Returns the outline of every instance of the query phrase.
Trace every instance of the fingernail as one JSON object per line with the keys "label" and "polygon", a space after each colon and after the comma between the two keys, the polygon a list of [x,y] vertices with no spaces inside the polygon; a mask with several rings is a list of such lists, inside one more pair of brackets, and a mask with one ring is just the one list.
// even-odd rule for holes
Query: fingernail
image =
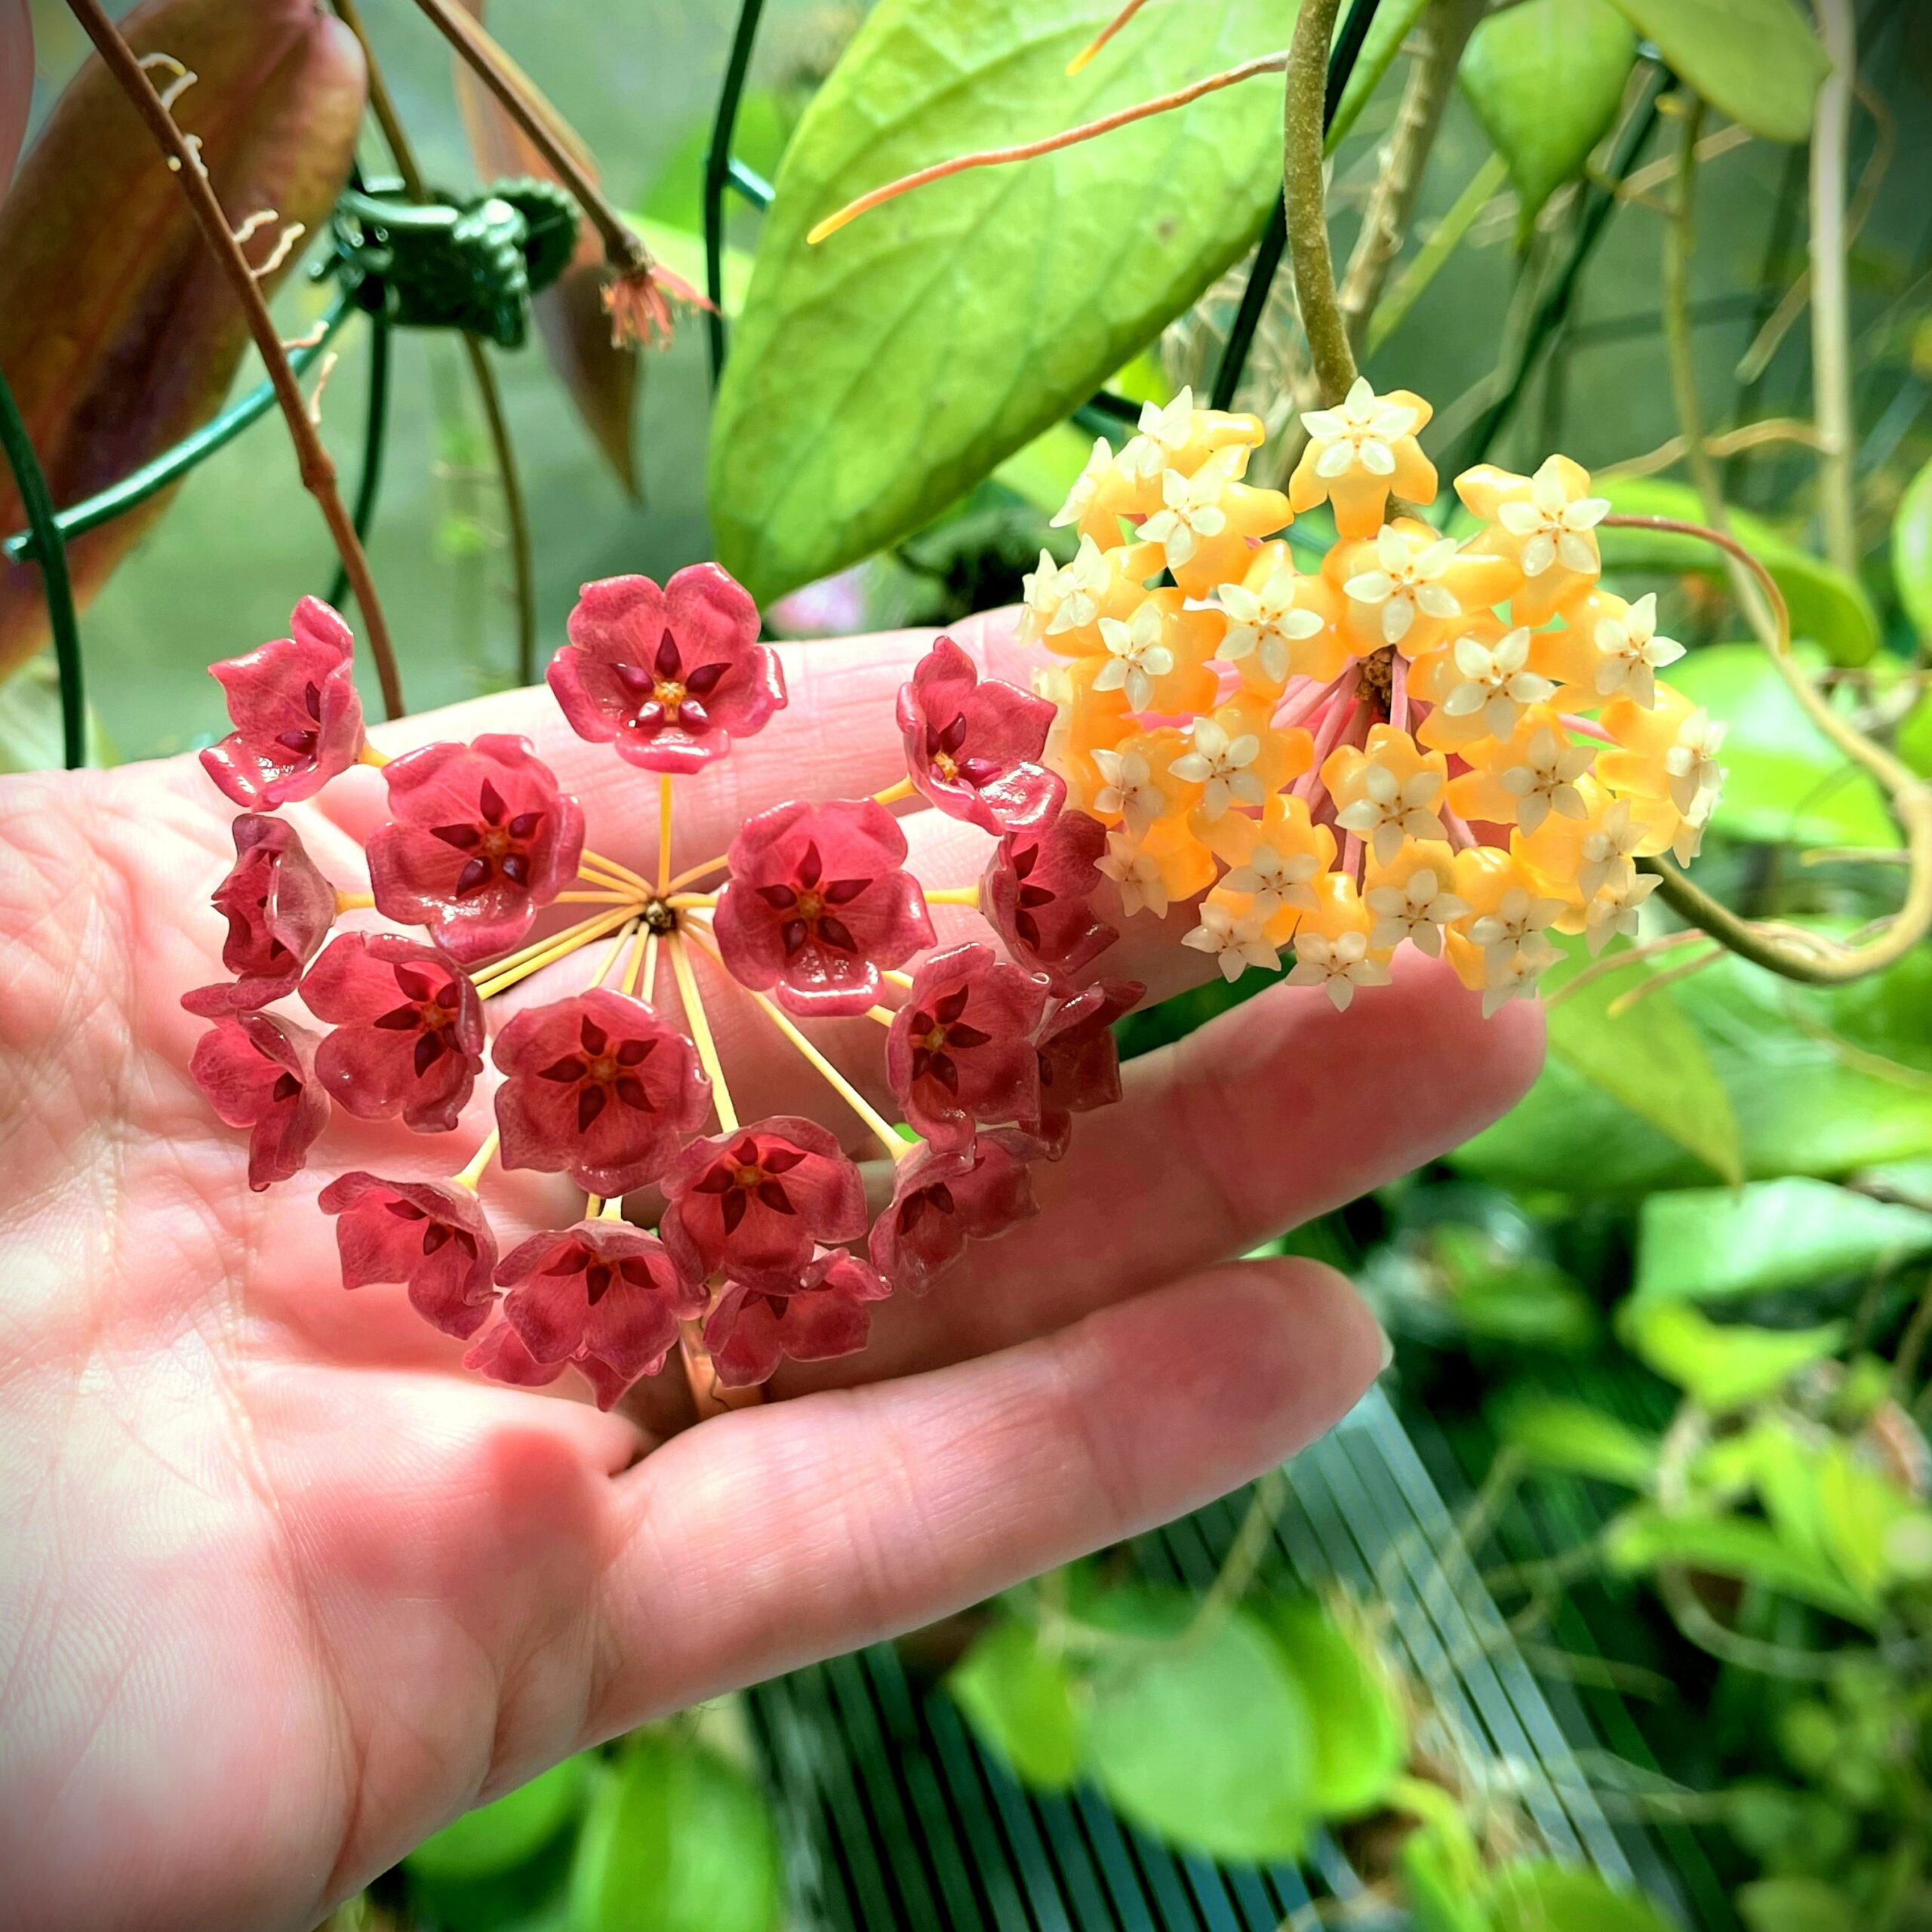
{"label": "fingernail", "polygon": [[1380,1339],[1380,1358],[1377,1373],[1378,1377],[1386,1371],[1392,1364],[1395,1355],[1394,1344],[1387,1331],[1378,1324],[1378,1331]]}

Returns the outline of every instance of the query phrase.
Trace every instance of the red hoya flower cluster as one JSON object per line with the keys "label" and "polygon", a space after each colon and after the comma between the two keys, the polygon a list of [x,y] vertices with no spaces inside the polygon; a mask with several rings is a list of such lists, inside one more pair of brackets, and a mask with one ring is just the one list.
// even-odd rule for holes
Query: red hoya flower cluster
{"label": "red hoya flower cluster", "polygon": [[[1032,1211],[1029,1165],[1066,1151],[1074,1115],[1119,1097],[1112,1026],[1141,989],[1093,976],[1115,933],[1091,910],[1106,837],[1045,761],[1052,703],[980,675],[968,654],[942,637],[899,694],[909,782],[871,798],[789,801],[751,817],[718,860],[670,875],[669,833],[655,881],[586,849],[583,812],[525,739],[494,734],[383,758],[367,743],[342,620],[312,598],[296,608],[288,636],[217,667],[235,729],[202,761],[236,804],[235,864],[213,897],[228,924],[222,982],[185,994],[183,1005],[210,1022],[190,1069],[223,1121],[248,1131],[249,1184],[263,1189],[300,1171],[332,1110],[430,1135],[454,1133],[483,1080],[494,1130],[460,1171],[432,1179],[350,1170],[321,1189],[347,1287],[398,1283],[426,1321],[470,1344],[466,1364],[503,1382],[542,1386],[574,1366],[606,1407],[681,1346],[697,1389],[763,1383],[782,1361],[841,1356],[865,1345],[872,1304],[897,1290],[921,1293],[975,1242],[997,1236]],[[573,730],[662,780],[699,778],[785,706],[785,676],[750,598],[721,568],[706,564],[657,583],[632,576],[586,586],[547,679]],[[891,1186],[874,1190],[838,1134],[804,1117],[737,1118],[691,967],[703,950],[825,1072],[798,1023],[869,1014],[880,1023],[884,1075],[908,1130],[895,1131],[834,1070],[826,1076],[892,1161]],[[909,799],[979,827],[994,840],[978,895],[987,937],[940,950],[896,806]],[[337,891],[278,811],[361,764],[379,767],[389,815],[367,838],[368,891]],[[580,1218],[500,1251],[478,1192],[490,1164],[565,1177],[588,1196]],[[491,1026],[486,1002],[574,949],[612,942],[598,982]],[[334,926],[366,909],[406,931]],[[587,915],[556,928],[560,899]]]}

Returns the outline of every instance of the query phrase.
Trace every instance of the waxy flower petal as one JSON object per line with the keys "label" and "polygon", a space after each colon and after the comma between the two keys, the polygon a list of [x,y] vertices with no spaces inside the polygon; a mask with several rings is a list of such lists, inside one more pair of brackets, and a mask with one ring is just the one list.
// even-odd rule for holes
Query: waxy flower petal
{"label": "waxy flower petal", "polygon": [[729,851],[730,877],[716,906],[714,930],[725,965],[743,985],[774,993],[780,1004],[804,1017],[862,1014],[878,1000],[881,975],[934,941],[931,920],[918,882],[903,869],[908,850],[902,829],[883,806],[869,800],[783,803],[747,820]]}
{"label": "waxy flower petal", "polygon": [[1022,965],[1044,974],[1057,986],[1078,982],[1084,969],[1113,943],[1118,933],[1094,915],[1091,900],[1100,878],[1097,864],[1106,848],[1106,829],[1084,814],[1067,811],[1042,831],[1008,835],[996,848],[983,879],[981,909]]}
{"label": "waxy flower petal", "polygon": [[423,924],[451,955],[466,964],[514,947],[525,937],[537,912],[576,877],[584,838],[583,815],[575,798],[561,792],[554,775],[521,736],[485,734],[470,744],[435,743],[398,758],[383,768],[392,819],[372,833],[366,846],[372,889],[378,910],[401,923]]}
{"label": "waxy flower petal", "polygon": [[309,859],[294,829],[280,819],[245,813],[232,823],[236,863],[213,894],[212,903],[229,921],[221,960],[235,980],[192,990],[181,998],[186,1010],[203,1017],[259,1008],[288,995],[326,936],[336,913],[336,891]]}
{"label": "waxy flower petal", "polygon": [[352,635],[339,615],[321,600],[307,596],[296,606],[291,619],[291,635],[209,667],[224,689],[234,731],[200,754],[204,768],[226,796],[247,809],[267,811],[312,796],[331,778],[357,761],[364,740],[363,712],[352,678]]}
{"label": "waxy flower petal", "polygon": [[568,1174],[585,1191],[607,1197],[621,1195],[658,1178],[676,1155],[683,1138],[701,1128],[709,1115],[712,1093],[691,1041],[665,1023],[645,1002],[608,989],[595,988],[554,1003],[519,1012],[503,1029],[493,1048],[495,1063],[507,1077],[494,1097],[504,1167]]}
{"label": "waxy flower petal", "polygon": [[450,1183],[392,1181],[358,1170],[344,1174],[322,1189],[317,1199],[321,1211],[336,1217],[336,1235],[345,1289],[385,1282],[405,1284],[411,1304],[432,1326],[460,1339],[467,1339],[484,1324],[494,1305],[494,1272],[498,1259],[495,1239],[473,1191]]}
{"label": "waxy flower petal", "polygon": [[1050,1160],[1061,1158],[1071,1140],[1073,1114],[1112,1104],[1121,1097],[1120,1066],[1113,1023],[1139,1004],[1146,989],[1137,981],[1096,983],[1057,1004],[1036,1037],[1039,1111],[1023,1125]]}
{"label": "waxy flower petal", "polygon": [[955,1149],[929,1148],[899,1164],[892,1201],[872,1227],[869,1249],[873,1266],[894,1289],[919,1294],[958,1258],[970,1240],[994,1238],[1036,1212],[1027,1164],[1035,1148],[1026,1136],[995,1130]]}
{"label": "waxy flower petal", "polygon": [[314,1076],[315,1038],[306,1030],[258,1011],[223,1017],[197,1042],[189,1069],[219,1118],[230,1127],[249,1128],[248,1184],[258,1192],[297,1172],[328,1119],[328,1099]]}
{"label": "waxy flower petal", "polygon": [[971,1138],[977,1127],[1029,1118],[1038,1106],[1038,1063],[1031,1037],[1044,1008],[1044,981],[998,958],[991,946],[974,943],[937,952],[923,963],[888,1033],[885,1056],[887,1078],[912,1128],[936,1146],[956,1146]]}
{"label": "waxy flower petal", "polygon": [[904,740],[909,777],[921,795],[946,814],[976,824],[995,835],[1044,824],[1060,811],[1066,797],[1066,782],[1041,761],[1056,711],[1053,704],[998,680],[981,679],[973,661],[952,639],[941,636],[898,694],[897,718]]}
{"label": "waxy flower petal", "polygon": [[721,1296],[705,1324],[703,1337],[720,1383],[728,1387],[743,1387],[766,1382],[783,1358],[801,1361],[831,1359],[857,1352],[869,1338],[869,1303],[889,1294],[886,1283],[869,1264],[844,1250],[826,1251],[810,1263],[791,1292],[781,1295],[734,1284]]}
{"label": "waxy flower petal", "polygon": [[615,744],[621,757],[649,770],[675,773],[694,772],[729,750],[731,740],[757,733],[787,701],[783,671],[777,651],[758,642],[759,614],[749,593],[719,566],[706,562],[681,570],[663,587],[641,575],[614,577],[585,585],[568,623],[569,642],[553,657],[546,675],[571,728],[587,740]]}

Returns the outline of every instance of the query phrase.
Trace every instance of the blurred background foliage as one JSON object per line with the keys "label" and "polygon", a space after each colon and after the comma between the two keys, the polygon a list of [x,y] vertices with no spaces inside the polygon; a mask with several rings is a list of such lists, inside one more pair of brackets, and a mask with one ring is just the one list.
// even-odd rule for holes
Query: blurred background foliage
{"label": "blurred background foliage", "polygon": [[[1385,1387],[1455,1521],[1432,1586],[1494,1604],[1509,1646],[1569,1715],[1583,1765],[1605,1811],[1662,1848],[1654,1900],[1552,1860],[1522,1805],[1390,1644],[1383,1592],[1282,1572],[1267,1555],[1291,1483],[1257,1485],[1211,1583],[1183,1589],[1114,1555],[1014,1592],[905,1657],[924,1695],[949,1700],[1029,1790],[1095,1788],[1131,1823],[1183,1848],[1233,1861],[1303,1860],[1337,1844],[1368,1890],[1308,1923],[1401,1907],[1424,1932],[1924,1932],[1932,1926],[1932,956],[1836,991],[1711,954],[1694,934],[1607,975],[1580,955],[1553,974],[1549,1066],[1515,1112],[1445,1161],[1284,1238],[1352,1270],[1395,1338]],[[530,505],[539,635],[547,645],[583,580],[624,570],[662,576],[721,546],[792,636],[939,620],[1011,598],[1096,430],[1101,377],[1130,402],[1206,384],[1243,286],[1243,257],[1266,217],[1278,165],[1268,86],[1214,106],[1171,152],[1152,136],[1075,151],[1049,192],[992,174],[869,217],[844,252],[800,251],[799,233],[849,191],[951,152],[1085,112],[1054,51],[1104,17],[1104,6],[888,3],[829,88],[866,10],[771,0],[752,63],[735,151],[780,196],[764,222],[732,203],[727,311],[740,333],[714,423],[701,321],[641,365],[629,446],[608,414],[594,435],[536,351],[497,358]],[[1932,706],[1918,678],[1932,631],[1932,13],[1912,0],[1863,0],[1847,249],[1855,449],[1850,558],[1820,528],[1804,149],[1817,54],[1800,9],[1757,0],[1537,0],[1499,9],[1476,29],[1427,163],[1409,238],[1370,328],[1368,373],[1437,405],[1430,442],[1446,473],[1487,426],[1497,460],[1528,468],[1561,446],[1593,470],[1620,510],[1696,517],[1666,372],[1660,294],[1672,116],[1613,158],[1645,97],[1640,34],[1654,37],[1720,111],[1706,124],[1690,312],[1696,363],[1739,531],[1774,568],[1808,662],[1875,734],[1932,772]],[[786,1850],[768,1796],[769,1767],[739,1704],[728,1700],[574,1760],[471,1815],[337,1916],[453,1932],[755,1932],[786,1922]],[[1896,834],[1875,787],[1850,772],[1768,673],[1709,556],[1678,539],[1607,533],[1606,577],[1695,647],[1672,678],[1730,725],[1730,777],[1700,873],[1727,902],[1758,916],[1857,930],[1897,904]],[[273,424],[263,424],[190,479],[85,615],[95,751],[138,758],[205,743],[214,718],[201,672],[275,633],[333,571]],[[503,502],[454,338],[403,332],[384,491],[371,548],[419,707],[510,682],[514,603]],[[732,23],[681,0],[617,10],[494,0],[492,28],[583,134],[663,259],[701,281],[702,171]],[[472,192],[478,174],[446,54],[408,0],[363,0],[401,117],[432,183]],[[1096,67],[1092,98],[1131,97],[1278,39],[1278,9],[1166,0]],[[1337,122],[1333,209],[1346,245],[1376,179],[1409,58],[1399,51],[1421,8],[1389,0]],[[1001,261],[1057,211],[1099,235],[1124,220],[1121,183],[1149,179],[1158,259],[1098,260],[1069,241],[1066,278],[1017,306]],[[1291,429],[1293,311],[1280,290],[1262,321],[1243,400]],[[44,663],[0,688],[0,744],[14,763],[53,762]],[[368,336],[346,332],[322,426],[347,478],[358,469]],[[78,30],[56,0],[35,0],[37,122],[78,64]],[[1208,988],[1124,1023],[1143,1053],[1239,1003]],[[1034,58],[1000,88],[934,72],[947,35],[961,72],[1025,25]],[[276,300],[292,337],[328,298],[299,274]],[[984,283],[984,302],[893,308],[889,295]],[[1593,220],[1601,225],[1551,330],[1552,301]]]}

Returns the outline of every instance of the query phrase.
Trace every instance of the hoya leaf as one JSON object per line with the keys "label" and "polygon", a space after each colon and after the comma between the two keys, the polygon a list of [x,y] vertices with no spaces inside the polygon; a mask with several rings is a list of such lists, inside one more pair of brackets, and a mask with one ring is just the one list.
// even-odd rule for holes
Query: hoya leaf
{"label": "hoya leaf", "polygon": [[1817,38],[1792,0],[1613,0],[1641,35],[1654,42],[1672,69],[1715,108],[1764,139],[1789,143],[1803,142],[1810,134],[1817,89],[1830,66]]}
{"label": "hoya leaf", "polygon": [[1303,1696],[1315,1729],[1310,1802],[1315,1814],[1330,1820],[1358,1817],[1381,1807],[1407,1759],[1408,1727],[1398,1690],[1365,1630],[1348,1629],[1313,1598],[1282,1598],[1265,1604],[1258,1614],[1281,1649]]}
{"label": "hoya leaf", "polygon": [[503,1797],[463,1816],[417,1847],[405,1862],[412,1876],[429,1880],[475,1880],[491,1878],[524,1863],[545,1847],[577,1817],[586,1798],[588,1761],[578,1755],[565,1760]]}
{"label": "hoya leaf", "polygon": [[1481,23],[1469,38],[1458,72],[1460,85],[1492,145],[1506,164],[1518,198],[1518,245],[1527,244],[1539,213],[1553,192],[1580,174],[1589,155],[1616,118],[1636,50],[1636,38],[1626,20],[1606,0],[1524,0]]}
{"label": "hoya leaf", "polygon": [[1490,1881],[1487,1903],[1492,1932],[1671,1932],[1671,1922],[1640,1892],[1616,1890],[1605,1878],[1593,1870],[1537,1860],[1508,1863],[1495,1872]]}
{"label": "hoya leaf", "polygon": [[1894,521],[1891,540],[1894,577],[1900,599],[1921,638],[1932,638],[1932,460],[1914,476],[1901,498]]}
{"label": "hoya leaf", "polygon": [[1809,1875],[1788,1875],[1757,1878],[1739,1887],[1734,1901],[1746,1932],[1861,1932],[1866,1921],[1861,1909],[1844,1891],[1823,1878]]}
{"label": "hoya leaf", "polygon": [[1591,1477],[1638,1490],[1647,1490],[1655,1478],[1660,1452],[1658,1439],[1580,1401],[1524,1392],[1498,1403],[1496,1423],[1500,1440],[1527,1455],[1538,1466]]}
{"label": "hoya leaf", "polygon": [[1549,1017],[1549,1052],[1644,1121],[1660,1130],[1726,1180],[1743,1180],[1739,1124],[1731,1101],[1700,1038],[1667,989],[1651,995],[1632,1009],[1612,1013],[1613,1004],[1651,975],[1651,968],[1643,964],[1631,971],[1592,982],[1552,1008]]}
{"label": "hoya leaf", "polygon": [[660,1728],[637,1734],[627,1745],[616,1774],[599,1789],[592,1804],[572,1877],[568,1932],[776,1932],[784,1909],[776,1829],[764,1795],[741,1769],[707,1745]]}
{"label": "hoya leaf", "polygon": [[1775,1591],[1850,1622],[1869,1627],[1877,1620],[1878,1605],[1869,1596],[1851,1586],[1834,1568],[1791,1549],[1767,1524],[1755,1519],[1718,1515],[1667,1514],[1651,1503],[1638,1503],[1614,1519],[1604,1534],[1604,1552],[1613,1571],[1635,1575],[1666,1564],[1706,1571]]}
{"label": "hoya leaf", "polygon": [[1843,1324],[1832,1323],[1805,1329],[1775,1330],[1740,1324],[1716,1324],[1685,1302],[1638,1300],[1624,1305],[1618,1327],[1628,1346],[1656,1372],[1675,1383],[1703,1407],[1718,1412],[1741,1409],[1774,1394],[1797,1372],[1835,1353],[1844,1341]]}
{"label": "hoya leaf", "polygon": [[1819,1449],[1816,1463],[1820,1531],[1826,1548],[1839,1569],[1859,1588],[1875,1595],[1899,1582],[1923,1583],[1932,1576],[1932,1511],[1885,1475],[1855,1459],[1849,1444],[1835,1438]]}
{"label": "hoya leaf", "polygon": [[1169,1635],[1152,1637],[1153,1623],[1135,1606],[1131,1622],[1149,1635],[1106,1655],[1095,1672],[1088,1738],[1089,1767],[1113,1804],[1128,1819],[1172,1843],[1224,1858],[1254,1860],[1295,1858],[1303,1848],[1312,1805],[1315,1743],[1314,1724],[1300,1684],[1267,1629],[1244,1610],[1218,1611],[1197,1621],[1194,1601],[1184,1598],[1185,1611],[1161,1620]]}
{"label": "hoya leaf", "polygon": [[785,153],[713,417],[709,494],[720,559],[763,599],[827,574],[921,527],[1035,435],[1071,412],[1252,243],[1279,188],[1279,82],[1262,79],[1034,162],[971,171],[884,205],[815,247],[804,240],[814,224],[864,191],[938,160],[1059,131],[1279,47],[1287,28],[1281,8],[1260,0],[1165,10],[1158,32],[1122,33],[1074,78],[1064,69],[1111,11],[1089,0],[881,0],[806,111]]}
{"label": "hoya leaf", "polygon": [[977,1734],[1028,1783],[1050,1789],[1061,1789],[1072,1782],[1080,1764],[1082,1727],[1065,1657],[1045,1651],[1034,1627],[1014,1617],[1001,1620],[980,1637],[947,1678],[947,1685]]}
{"label": "hoya leaf", "polygon": [[1836,1275],[1869,1272],[1932,1252],[1932,1215],[1808,1178],[1790,1177],[1730,1190],[1689,1190],[1656,1195],[1643,1204],[1635,1291],[1641,1299],[1704,1300],[1813,1285]]}

